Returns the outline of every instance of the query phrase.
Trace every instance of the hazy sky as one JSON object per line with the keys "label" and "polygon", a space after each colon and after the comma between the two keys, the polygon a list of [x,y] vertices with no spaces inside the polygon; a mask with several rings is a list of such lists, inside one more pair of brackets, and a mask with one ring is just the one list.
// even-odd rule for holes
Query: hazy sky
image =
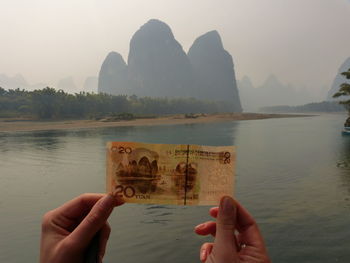
{"label": "hazy sky", "polygon": [[233,56],[237,78],[249,75],[255,85],[260,85],[270,73],[274,73],[284,82],[306,87],[315,91],[326,85],[330,85],[339,66],[350,54],[350,0],[344,0],[137,0],[0,0],[0,72],[11,76],[20,72],[30,83],[43,82],[55,85],[59,79],[69,76],[73,76],[77,84],[81,85],[87,76],[97,76],[102,62],[109,51],[118,51],[127,60],[130,39],[135,31],[151,18],[157,18],[165,22],[171,27],[176,38],[182,44],[186,53],[196,37],[215,28],[220,33],[225,47]]}

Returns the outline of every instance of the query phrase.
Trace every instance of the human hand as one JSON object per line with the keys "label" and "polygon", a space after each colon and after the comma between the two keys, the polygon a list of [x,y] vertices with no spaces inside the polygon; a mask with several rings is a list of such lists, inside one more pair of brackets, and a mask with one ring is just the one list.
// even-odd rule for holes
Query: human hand
{"label": "human hand", "polygon": [[221,199],[219,207],[210,208],[209,212],[211,216],[217,219],[216,222],[209,221],[195,227],[195,232],[200,235],[207,235],[212,234],[215,238],[214,243],[205,243],[201,246],[200,253],[200,261],[208,263],[254,263],[269,263],[271,262],[268,255],[263,238],[254,219],[244,207],[230,197],[226,196]]}
{"label": "human hand", "polygon": [[66,203],[60,207],[46,213],[43,218],[42,223],[41,245],[40,252],[40,263],[70,263],[72,262],[77,263],[84,262],[86,253],[90,243],[96,234],[99,233],[99,262],[101,262],[104,255],[107,242],[110,232],[110,227],[107,220],[114,207],[125,203],[120,197],[109,194],[105,195],[101,194],[84,194]]}

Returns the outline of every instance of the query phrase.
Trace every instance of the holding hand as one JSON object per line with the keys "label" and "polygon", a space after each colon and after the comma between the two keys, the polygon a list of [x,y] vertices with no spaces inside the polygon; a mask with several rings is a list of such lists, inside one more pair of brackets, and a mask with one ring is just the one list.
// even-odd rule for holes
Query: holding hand
{"label": "holding hand", "polygon": [[231,197],[226,196],[221,199],[219,208],[217,207],[210,209],[210,215],[217,219],[216,222],[206,222],[195,227],[195,232],[200,235],[207,235],[212,234],[215,238],[214,243],[204,243],[200,250],[200,261],[208,263],[227,263],[252,262],[270,263],[270,262],[263,238],[255,221],[245,208],[231,198]]}
{"label": "holding hand", "polygon": [[84,262],[88,247],[95,235],[99,232],[99,253],[98,258],[101,263],[103,257],[110,232],[110,228],[107,221],[114,207],[123,204],[123,200],[118,197],[111,194],[104,195],[102,194],[84,194],[68,202],[60,207],[49,212],[44,215],[42,223],[42,230],[40,254],[40,263],[68,263],[72,262],[77,263]]}

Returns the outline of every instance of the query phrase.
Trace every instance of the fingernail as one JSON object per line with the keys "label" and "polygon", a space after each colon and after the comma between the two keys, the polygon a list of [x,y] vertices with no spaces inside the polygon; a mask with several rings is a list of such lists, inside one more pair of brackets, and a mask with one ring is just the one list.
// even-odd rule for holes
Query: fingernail
{"label": "fingernail", "polygon": [[200,254],[200,259],[201,261],[205,261],[206,260],[206,256],[207,252],[206,249],[203,249]]}
{"label": "fingernail", "polygon": [[108,194],[106,195],[102,198],[100,202],[100,206],[104,209],[109,209],[114,207],[115,206],[115,202],[116,202],[114,197],[112,195]]}
{"label": "fingernail", "polygon": [[232,198],[228,196],[226,196],[222,198],[220,204],[220,209],[225,215],[229,215],[233,214],[234,210],[234,202]]}
{"label": "fingernail", "polygon": [[201,229],[205,227],[207,225],[204,223],[202,224],[200,224],[195,227],[196,231],[198,229]]}

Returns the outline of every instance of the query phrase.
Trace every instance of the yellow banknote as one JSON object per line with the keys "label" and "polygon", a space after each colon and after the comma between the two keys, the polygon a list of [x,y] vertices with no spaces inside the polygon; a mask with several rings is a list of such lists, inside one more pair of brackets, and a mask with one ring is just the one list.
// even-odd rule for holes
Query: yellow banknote
{"label": "yellow banknote", "polygon": [[107,145],[107,192],[115,192],[124,198],[125,202],[136,203],[169,204],[186,205],[213,205],[217,204],[223,195],[233,195],[234,185],[235,155],[235,150],[234,146],[211,146],[189,145],[161,144],[151,144],[135,142],[109,142]]}

